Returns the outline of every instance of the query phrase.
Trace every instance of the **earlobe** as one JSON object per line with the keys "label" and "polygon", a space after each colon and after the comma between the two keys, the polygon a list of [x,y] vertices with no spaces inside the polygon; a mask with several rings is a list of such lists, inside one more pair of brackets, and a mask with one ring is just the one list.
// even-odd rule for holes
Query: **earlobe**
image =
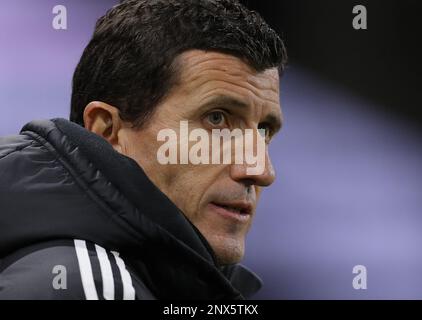
{"label": "earlobe", "polygon": [[120,117],[119,116],[119,110],[112,106],[103,102],[93,101],[88,104],[85,109],[83,114],[84,120],[84,124],[86,129],[100,136],[109,142],[116,149],[121,148],[119,145],[119,137],[118,133],[122,126]]}

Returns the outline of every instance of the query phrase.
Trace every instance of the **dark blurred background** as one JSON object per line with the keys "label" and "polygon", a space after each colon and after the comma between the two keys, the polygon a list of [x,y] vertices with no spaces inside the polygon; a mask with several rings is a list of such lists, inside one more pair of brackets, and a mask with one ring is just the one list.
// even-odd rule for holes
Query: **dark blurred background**
{"label": "dark blurred background", "polygon": [[[253,0],[242,0],[243,3],[259,12],[283,35],[289,51],[290,61],[304,66],[328,80],[344,86],[356,93],[365,97],[383,107],[383,112],[391,113],[391,117],[405,117],[418,123],[422,121],[422,104],[420,99],[422,79],[422,39],[422,9],[419,1],[413,0],[360,1],[344,0],[340,1],[332,0],[265,1]],[[368,15],[368,30],[355,30],[352,26],[352,8],[356,5],[365,5]]]}
{"label": "dark blurred background", "polygon": [[[290,58],[290,63],[281,82],[281,101],[285,119],[285,127],[269,149],[278,178],[273,186],[264,191],[247,243],[245,263],[263,278],[265,284],[257,299],[422,299],[422,150],[420,86],[421,82],[421,11],[416,1],[337,1],[314,0],[266,1],[245,0],[248,6],[259,11],[285,39]],[[25,123],[36,118],[68,117],[72,74],[83,50],[90,38],[97,18],[118,1],[112,0],[1,0],[0,8],[0,135],[17,133]],[[51,25],[53,17],[52,8],[59,3],[67,7],[68,30],[54,30]],[[353,7],[358,4],[367,6],[368,30],[356,30],[352,28]],[[367,267],[367,290],[357,290],[351,285],[355,275],[351,272],[356,264]]]}

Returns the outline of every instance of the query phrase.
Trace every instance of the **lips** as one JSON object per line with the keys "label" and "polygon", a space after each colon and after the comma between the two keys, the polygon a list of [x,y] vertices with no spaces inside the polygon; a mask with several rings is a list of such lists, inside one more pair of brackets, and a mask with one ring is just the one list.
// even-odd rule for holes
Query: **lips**
{"label": "lips", "polygon": [[251,218],[252,212],[253,207],[251,203],[243,201],[234,201],[230,202],[210,202],[209,205],[210,208],[217,213],[226,218],[233,219],[242,222],[246,222]]}

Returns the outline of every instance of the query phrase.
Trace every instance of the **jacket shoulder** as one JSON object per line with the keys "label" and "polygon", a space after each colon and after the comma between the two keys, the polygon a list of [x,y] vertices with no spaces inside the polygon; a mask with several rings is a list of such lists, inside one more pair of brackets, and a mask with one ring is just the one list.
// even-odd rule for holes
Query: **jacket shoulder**
{"label": "jacket shoulder", "polygon": [[63,240],[40,244],[24,248],[0,260],[0,299],[37,300],[66,300],[70,299],[83,300],[118,300],[123,299],[132,300],[136,298],[153,299],[153,297],[143,284],[133,278],[132,274],[128,270],[126,264],[117,252],[109,251],[91,242],[83,240]]}
{"label": "jacket shoulder", "polygon": [[0,159],[4,158],[8,155],[14,153],[14,152],[22,150],[30,146],[36,142],[30,137],[25,135],[14,135],[12,136],[8,136],[0,137]]}

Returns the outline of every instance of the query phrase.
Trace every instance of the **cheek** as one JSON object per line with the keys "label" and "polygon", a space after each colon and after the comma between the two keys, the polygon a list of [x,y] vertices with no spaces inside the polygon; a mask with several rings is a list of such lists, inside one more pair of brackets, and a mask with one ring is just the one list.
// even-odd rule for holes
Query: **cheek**
{"label": "cheek", "polygon": [[204,200],[206,200],[208,191],[216,180],[218,173],[217,171],[204,165],[190,166],[183,166],[179,165],[175,170],[173,180],[169,192],[170,196],[169,197],[193,222],[199,217]]}
{"label": "cheek", "polygon": [[160,189],[164,192],[172,182],[170,178],[174,177],[171,166],[161,165],[157,160],[157,151],[160,145],[156,138],[156,136],[148,132],[144,132],[140,133],[132,133],[125,142],[125,154],[136,162],[140,166],[151,181]]}
{"label": "cheek", "polygon": [[191,219],[198,215],[202,201],[205,197],[207,192],[212,186],[225,169],[218,165],[198,165],[186,164],[188,165],[172,164],[164,165],[159,163],[157,159],[157,152],[164,142],[158,141],[154,132],[144,132],[140,133],[132,133],[128,138],[126,142],[126,155],[136,161],[151,181],[180,209]]}
{"label": "cheek", "polygon": [[174,188],[178,193],[179,201],[182,200],[185,208],[192,210],[197,207],[198,202],[202,196],[206,191],[208,184],[209,178],[204,166],[192,166],[188,165],[184,166],[180,165],[174,167],[172,184]]}

